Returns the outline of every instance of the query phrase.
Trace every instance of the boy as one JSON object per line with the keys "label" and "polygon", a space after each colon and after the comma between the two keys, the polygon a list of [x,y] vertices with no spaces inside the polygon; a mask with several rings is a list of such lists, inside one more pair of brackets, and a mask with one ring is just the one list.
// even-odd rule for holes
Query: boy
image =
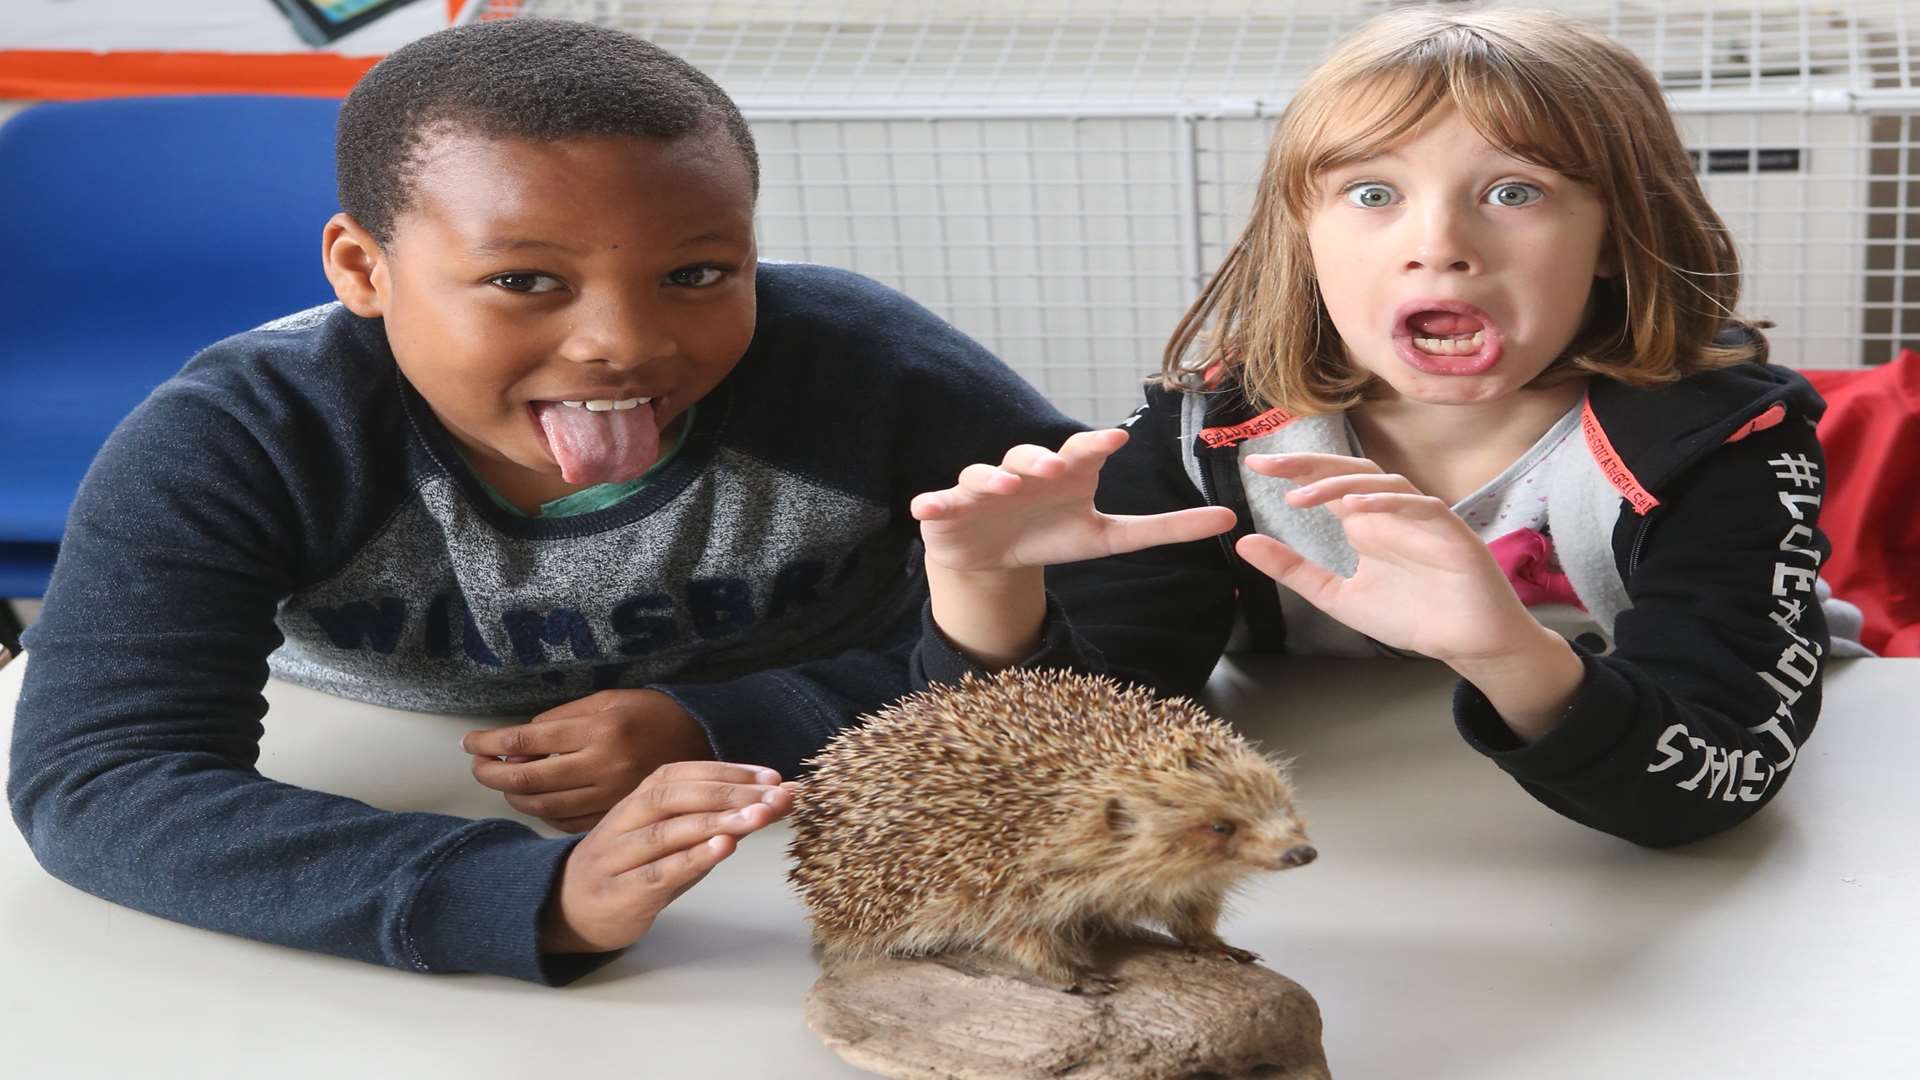
{"label": "boy", "polygon": [[[102,897],[192,924],[422,971],[474,970],[562,984],[643,935],[664,905],[792,803],[780,781],[853,717],[904,692],[925,589],[913,566],[909,497],[1015,442],[1056,443],[1076,427],[963,335],[896,294],[845,272],[757,263],[752,223],[758,164],[744,120],[718,87],[685,63],[620,32],[572,23],[515,19],[444,31],[399,51],[371,70],[342,107],[338,142],[341,212],[324,227],[324,264],[339,300],[210,347],[131,416],[107,444],[76,500],[17,710],[9,794],[16,821],[48,871]],[[254,770],[267,675],[389,706],[534,719],[467,735],[475,776],[514,805],[584,839],[548,839],[513,823],[396,813],[262,779]]]}

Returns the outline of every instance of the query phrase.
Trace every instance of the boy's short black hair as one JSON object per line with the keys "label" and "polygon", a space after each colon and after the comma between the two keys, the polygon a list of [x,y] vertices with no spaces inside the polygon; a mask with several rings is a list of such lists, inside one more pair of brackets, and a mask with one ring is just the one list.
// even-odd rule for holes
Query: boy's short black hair
{"label": "boy's short black hair", "polygon": [[355,86],[342,106],[337,129],[337,178],[340,207],[383,245],[390,241],[395,219],[411,205],[422,144],[435,131],[467,131],[486,136],[546,141],[578,136],[625,135],[671,138],[717,128],[729,135],[744,157],[755,195],[759,185],[758,160],[749,128],[735,104],[718,85],[687,62],[630,33],[580,22],[534,18],[495,20],[440,31],[409,44],[380,61]]}

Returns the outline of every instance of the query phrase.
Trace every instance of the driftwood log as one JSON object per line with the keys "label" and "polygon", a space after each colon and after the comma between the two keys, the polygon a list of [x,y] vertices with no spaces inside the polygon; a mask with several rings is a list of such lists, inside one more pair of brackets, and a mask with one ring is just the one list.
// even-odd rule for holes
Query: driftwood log
{"label": "driftwood log", "polygon": [[1231,1080],[1257,1077],[1290,1080],[1328,1080],[1318,1005],[1300,985],[1257,964],[1242,964],[1151,941],[1110,941],[1099,945],[1100,968],[1120,983],[1110,995],[1079,995],[1038,986],[1003,961],[975,954],[911,960],[882,959],[838,966],[818,979],[806,998],[806,1022],[845,1062],[895,1080]]}

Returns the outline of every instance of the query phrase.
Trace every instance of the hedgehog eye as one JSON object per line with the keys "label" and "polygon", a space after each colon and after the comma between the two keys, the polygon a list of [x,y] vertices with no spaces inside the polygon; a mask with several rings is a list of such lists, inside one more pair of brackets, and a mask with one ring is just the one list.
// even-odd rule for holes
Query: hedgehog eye
{"label": "hedgehog eye", "polygon": [[1209,828],[1212,833],[1223,836],[1230,836],[1236,831],[1237,825],[1232,821],[1225,819],[1216,819],[1210,824]]}

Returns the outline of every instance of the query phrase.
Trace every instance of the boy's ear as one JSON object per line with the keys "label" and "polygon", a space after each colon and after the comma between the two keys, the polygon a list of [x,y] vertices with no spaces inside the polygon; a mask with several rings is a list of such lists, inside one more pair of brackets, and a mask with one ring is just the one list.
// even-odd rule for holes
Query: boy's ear
{"label": "boy's ear", "polygon": [[389,278],[384,252],[378,241],[346,213],[336,213],[326,224],[323,231],[323,269],[339,300],[355,314],[368,319],[384,316],[385,299],[388,294]]}

